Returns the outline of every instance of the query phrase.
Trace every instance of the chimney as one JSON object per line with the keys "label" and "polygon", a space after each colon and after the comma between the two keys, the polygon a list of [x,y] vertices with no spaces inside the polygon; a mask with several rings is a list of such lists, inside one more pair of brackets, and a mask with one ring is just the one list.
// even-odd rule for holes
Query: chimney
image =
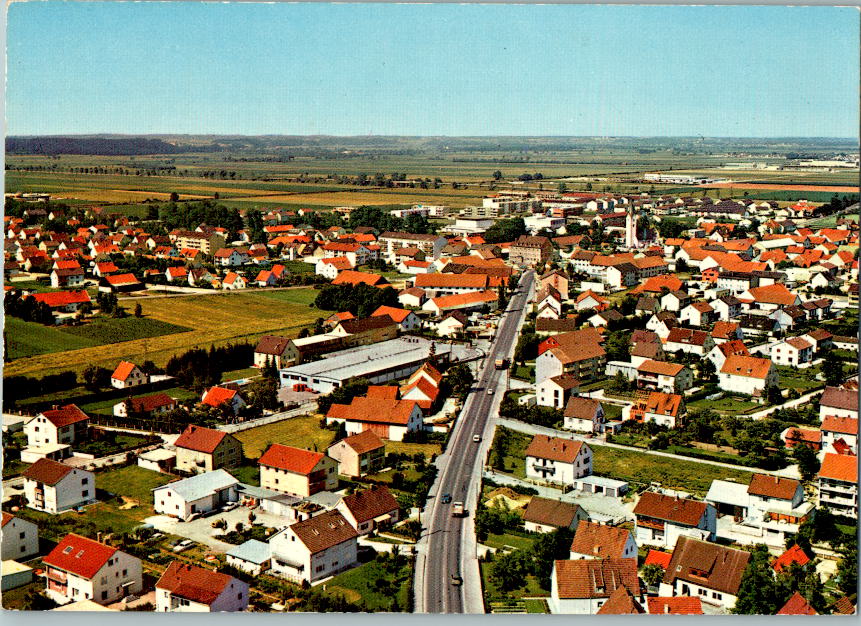
{"label": "chimney", "polygon": [[670,614],[671,610],[670,605],[667,603],[665,603],[664,606],[664,613],[666,614]]}

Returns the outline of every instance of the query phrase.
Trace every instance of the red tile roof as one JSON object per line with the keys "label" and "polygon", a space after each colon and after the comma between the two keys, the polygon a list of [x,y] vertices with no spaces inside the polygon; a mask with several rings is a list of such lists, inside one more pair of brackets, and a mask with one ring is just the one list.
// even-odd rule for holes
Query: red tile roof
{"label": "red tile roof", "polygon": [[647,598],[648,614],[671,614],[694,615],[703,615],[701,599],[698,597],[676,596],[678,597],[651,597]]}
{"label": "red tile roof", "polygon": [[857,457],[853,456],[826,453],[822,462],[819,473],[819,477],[840,481],[858,483],[858,461]]}
{"label": "red tile roof", "polygon": [[776,614],[779,615],[819,615],[815,610],[797,590]]}
{"label": "red tile roof", "polygon": [[608,599],[598,610],[595,614],[602,615],[611,615],[642,614],[646,612],[643,608],[625,587],[620,586],[612,593]]}
{"label": "red tile roof", "polygon": [[235,390],[217,386],[212,386],[205,394],[202,400],[202,403],[213,407],[218,407],[227,402],[231,402],[237,393],[237,391]]}
{"label": "red tile roof", "polygon": [[72,424],[88,420],[89,418],[81,409],[74,404],[70,404],[62,407],[43,411],[41,415],[48,419],[53,425],[59,428]]}
{"label": "red tile roof", "polygon": [[581,441],[568,440],[539,434],[534,436],[531,442],[525,452],[525,456],[529,456],[567,463],[574,463],[584,445]]}
{"label": "red tile roof", "polygon": [[797,564],[803,566],[810,562],[810,558],[798,544],[794,544],[776,559],[773,565],[773,569],[777,572],[781,572],[786,567],[788,567],[793,564]]}
{"label": "red tile roof", "polygon": [[368,430],[345,438],[342,441],[346,444],[357,454],[362,454],[385,447],[383,440],[371,430]]}
{"label": "red tile roof", "polygon": [[126,273],[124,274],[117,274],[105,277],[105,280],[112,286],[116,286],[130,284],[134,284],[139,283],[138,279],[131,273]]}
{"label": "red tile roof", "polygon": [[70,466],[45,458],[41,458],[34,463],[22,473],[22,477],[41,483],[49,485],[55,485],[74,469]]}
{"label": "red tile roof", "polygon": [[843,434],[858,435],[858,418],[848,417],[826,416],[822,419],[821,430],[824,431],[836,432]]}
{"label": "red tile roof", "polygon": [[125,381],[136,367],[136,364],[126,361],[121,361],[116,368],[111,377],[112,379],[116,379],[121,381]]}
{"label": "red tile roof", "polygon": [[323,453],[317,452],[280,444],[272,444],[258,460],[258,464],[276,468],[303,475],[308,475],[324,457]]}
{"label": "red tile roof", "polygon": [[636,595],[640,595],[640,585],[637,573],[637,558],[620,558],[607,559],[559,560],[555,561],[555,575],[559,599],[575,599],[608,598],[619,587],[624,587]]}
{"label": "red tile roof", "polygon": [[222,592],[234,579],[228,575],[174,560],[168,567],[156,583],[156,588],[167,590],[172,594],[199,603],[208,605],[215,601]]}
{"label": "red tile roof", "polygon": [[720,372],[726,374],[761,379],[765,379],[769,373],[772,363],[770,359],[741,355],[732,355],[727,357]]}
{"label": "red tile roof", "polygon": [[117,549],[74,533],[70,533],[64,537],[56,547],[44,558],[43,563],[70,573],[85,579],[92,579],[98,572],[117,551]]}
{"label": "red tile roof", "polygon": [[56,308],[65,307],[72,304],[81,304],[91,302],[90,295],[84,290],[79,291],[72,291],[50,292],[33,294],[29,296],[40,302],[47,304],[50,308]]}
{"label": "red tile roof", "polygon": [[661,361],[649,360],[645,360],[638,368],[638,372],[674,377],[675,377],[684,369],[684,365],[675,363],[670,363]]}
{"label": "red tile roof", "polygon": [[411,312],[410,310],[387,306],[384,305],[377,308],[371,315],[372,317],[376,316],[387,315],[397,323],[401,323],[408,317]]}
{"label": "red tile roof", "polygon": [[689,526],[696,526],[705,513],[707,507],[706,503],[684,498],[675,497],[655,492],[648,491],[643,493],[633,511],[635,515],[649,517]]}
{"label": "red tile roof", "polygon": [[327,414],[327,418],[342,419],[349,421],[355,421],[406,426],[417,402],[410,400],[402,400],[360,397],[355,397],[349,405],[341,404],[333,404]]}
{"label": "red tile roof", "polygon": [[174,444],[176,447],[212,454],[228,433],[217,430],[195,425],[189,425],[182,433]]}
{"label": "red tile roof", "polygon": [[625,547],[631,535],[629,530],[582,520],[578,526],[570,548],[570,552],[586,555],[595,558],[623,558]]}
{"label": "red tile roof", "polygon": [[671,553],[661,551],[650,548],[643,565],[649,565],[653,564],[658,565],[664,569],[668,567],[672,557]]}
{"label": "red tile roof", "polygon": [[385,284],[388,282],[381,275],[368,273],[352,270],[343,270],[338,275],[331,283],[336,285],[347,284],[355,285],[362,284],[367,284],[372,286]]}
{"label": "red tile roof", "polygon": [[386,486],[371,486],[373,487],[343,497],[342,502],[359,524],[372,520],[377,517],[388,514],[399,509],[397,501]]}
{"label": "red tile roof", "polygon": [[800,482],[793,479],[767,475],[763,474],[754,474],[751,478],[748,489],[748,494],[764,497],[786,500],[791,500],[800,486]]}
{"label": "red tile roof", "polygon": [[293,524],[289,528],[309,550],[312,554],[316,554],[334,546],[356,538],[358,534],[340,512],[335,509],[327,512]]}

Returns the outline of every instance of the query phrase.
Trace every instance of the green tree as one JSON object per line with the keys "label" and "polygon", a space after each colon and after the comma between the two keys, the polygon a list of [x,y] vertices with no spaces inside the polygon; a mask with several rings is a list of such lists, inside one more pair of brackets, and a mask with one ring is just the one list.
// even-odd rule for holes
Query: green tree
{"label": "green tree", "polygon": [[802,480],[809,481],[813,479],[817,474],[820,467],[820,463],[814,450],[809,446],[805,444],[797,444],[793,450],[793,458],[798,466]]}
{"label": "green tree", "polygon": [[83,370],[82,375],[85,388],[91,391],[97,391],[100,389],[109,385],[111,372],[105,368],[92,365],[89,365]]}
{"label": "green tree", "polygon": [[823,360],[821,368],[824,375],[827,386],[838,386],[844,382],[844,370],[843,365],[836,353],[832,350],[827,350]]}
{"label": "green tree", "polygon": [[664,568],[657,564],[650,564],[643,567],[641,577],[648,587],[657,587],[663,579],[665,572]]}
{"label": "green tree", "polygon": [[140,303],[139,302],[135,304],[134,312],[134,316],[137,318],[141,318],[143,315],[142,307]]}
{"label": "green tree", "polygon": [[529,564],[526,556],[522,550],[516,550],[515,551],[505,554],[496,558],[491,569],[491,574],[495,581],[498,589],[504,592],[509,592],[524,586],[526,582],[526,577],[529,571]]}
{"label": "green tree", "polygon": [[771,559],[768,549],[765,545],[759,544],[752,549],[750,560],[742,576],[735,606],[732,612],[736,614],[755,615],[774,615],[785,603],[789,596],[786,591],[779,588],[770,563]]}
{"label": "green tree", "polygon": [[837,587],[844,593],[848,595],[857,593],[858,579],[857,546],[854,542],[849,542],[841,549],[841,558],[838,562],[837,567]]}
{"label": "green tree", "polygon": [[553,565],[555,560],[567,559],[570,553],[570,548],[574,533],[567,529],[557,529],[556,531],[542,534],[535,542],[530,550],[532,559],[532,571],[542,588],[550,590]]}

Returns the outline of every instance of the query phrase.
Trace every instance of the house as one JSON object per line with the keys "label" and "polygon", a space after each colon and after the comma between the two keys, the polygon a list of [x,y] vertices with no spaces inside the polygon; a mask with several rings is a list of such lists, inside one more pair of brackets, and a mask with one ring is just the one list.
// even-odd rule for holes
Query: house
{"label": "house", "polygon": [[234,290],[245,289],[247,285],[246,279],[242,276],[234,272],[227,272],[222,281],[222,289],[227,290]]}
{"label": "house", "polygon": [[136,397],[130,397],[123,401],[113,405],[113,415],[120,417],[150,417],[172,411],[178,407],[178,401],[164,393],[151,394],[151,395]]}
{"label": "house", "polygon": [[561,374],[541,381],[536,387],[537,404],[540,406],[547,406],[559,409],[564,409],[572,394],[579,394],[580,381],[570,374]]}
{"label": "house", "polygon": [[2,515],[2,530],[0,534],[2,538],[2,547],[0,547],[0,561],[25,561],[36,556],[39,552],[38,526],[32,522],[15,516],[3,510]]}
{"label": "house", "polygon": [[800,337],[813,345],[813,353],[817,353],[824,349],[828,349],[832,347],[833,343],[833,335],[826,330],[821,328],[807,332]]}
{"label": "house", "polygon": [[326,416],[327,424],[340,422],[345,424],[347,434],[351,435],[370,429],[381,438],[396,441],[402,441],[406,433],[422,430],[424,426],[422,410],[417,401],[383,397],[371,397],[372,387],[367,397],[355,397],[350,404],[332,404]]}
{"label": "house", "polygon": [[331,284],[336,285],[349,284],[354,286],[360,284],[366,284],[372,286],[381,286],[388,285],[387,281],[382,275],[351,270],[341,270]]}
{"label": "house", "polygon": [[275,368],[279,369],[287,364],[285,359],[291,339],[285,337],[269,335],[265,335],[259,339],[254,352],[254,367],[263,368],[269,363],[273,363]]}
{"label": "house", "polygon": [[271,574],[298,583],[305,581],[312,583],[320,579],[328,577],[357,565],[357,543],[358,533],[339,510],[332,510],[295,523],[270,538],[269,543],[272,551]]}
{"label": "house", "polygon": [[248,584],[226,574],[207,569],[174,559],[155,584],[156,612],[241,612],[247,610],[250,592]]}
{"label": "house", "polygon": [[598,400],[584,397],[575,396],[569,398],[564,408],[564,428],[576,431],[594,434],[599,434],[604,431],[605,415],[603,407]]}
{"label": "house", "polygon": [[367,489],[361,490],[349,495],[345,495],[338,504],[336,508],[361,536],[377,531],[389,528],[399,520],[399,506],[397,501],[386,486],[378,486],[374,485]]}
{"label": "house", "polygon": [[818,452],[822,447],[822,433],[820,429],[816,429],[793,427],[787,427],[781,434],[781,439],[784,441],[787,448],[792,448],[796,445],[802,444],[810,446],[813,450]]}
{"label": "house", "polygon": [[798,544],[794,544],[773,561],[772,567],[776,573],[780,573],[794,566],[805,568],[811,563],[811,559]]}
{"label": "house", "polygon": [[651,596],[647,598],[647,613],[661,615],[661,614],[674,615],[703,615],[702,603],[699,597],[689,597],[685,596],[671,597]]}
{"label": "house", "polygon": [[227,565],[231,566],[254,576],[259,576],[264,572],[269,569],[271,560],[271,549],[268,543],[253,539],[249,539],[241,544],[233,547],[225,553]]}
{"label": "house", "polygon": [[823,419],[820,427],[821,435],[821,446],[828,452],[836,452],[835,445],[838,441],[842,441],[848,450],[853,454],[857,455],[858,451],[858,419],[853,417],[838,417],[829,415]]}
{"label": "house", "polygon": [[639,422],[652,422],[671,429],[682,425],[684,415],[686,411],[683,397],[678,394],[671,394],[655,391],[651,391],[632,406],[629,418]]}
{"label": "house", "polygon": [[125,293],[142,290],[146,288],[144,284],[140,281],[131,273],[126,273],[122,274],[116,274],[110,275],[100,278],[98,290],[103,293]]}
{"label": "house", "polygon": [[153,489],[154,509],[156,513],[167,515],[185,521],[220,509],[230,503],[238,501],[238,489],[239,481],[224,469],[217,469],[212,471],[195,475],[188,478],[178,480]]}
{"label": "house", "polygon": [[54,269],[50,275],[51,286],[54,288],[69,288],[78,287],[84,284],[84,270],[80,266],[73,268]]}
{"label": "house", "polygon": [[636,518],[636,540],[639,545],[650,545],[662,547],[674,546],[678,537],[684,536],[713,541],[716,533],[716,512],[714,507],[707,503],[651,491],[647,491],[642,494],[633,511]]}
{"label": "house", "polygon": [[532,267],[549,260],[553,253],[553,248],[552,244],[548,238],[541,236],[536,236],[520,235],[509,248],[509,262],[514,265]]}
{"label": "house", "polygon": [[707,326],[713,322],[717,315],[712,306],[706,302],[695,302],[688,305],[681,310],[679,314],[680,321],[700,328]]}
{"label": "house", "polygon": [[693,372],[686,366],[681,364],[650,360],[646,360],[637,367],[637,384],[639,388],[659,390],[668,393],[683,392],[693,386]]}
{"label": "house", "polygon": [[553,335],[544,340],[539,344],[536,362],[536,382],[540,383],[548,378],[564,374],[569,374],[584,384],[603,377],[606,364],[606,353],[601,344],[603,338],[600,332],[594,328],[587,329]]}
{"label": "house", "polygon": [[422,310],[430,312],[437,316],[441,316],[449,312],[458,311],[464,312],[481,311],[487,309],[496,309],[499,297],[496,291],[487,290],[458,294],[448,295],[435,297],[428,300],[422,305]]}
{"label": "house", "polygon": [[817,612],[797,590],[796,590],[786,603],[777,611],[776,615],[818,615]]}
{"label": "house", "polygon": [[87,291],[82,290],[80,291],[67,291],[38,293],[28,296],[39,302],[46,304],[52,309],[52,312],[67,312],[72,313],[78,311],[82,305],[92,303],[91,299]]}
{"label": "house", "polygon": [[577,296],[575,300],[575,307],[577,311],[583,311],[591,309],[598,311],[602,310],[608,306],[608,301],[604,298],[594,292],[590,289],[588,289]]}
{"label": "house", "polygon": [[385,306],[380,306],[370,315],[373,317],[387,315],[398,324],[398,327],[401,332],[407,332],[421,328],[421,321],[413,311],[406,309],[400,309],[395,307]]}
{"label": "house", "polygon": [[440,393],[439,387],[442,379],[442,374],[429,363],[425,363],[410,376],[406,384],[401,388],[400,395],[401,399],[415,401],[424,414],[428,414],[432,412]]}
{"label": "house", "polygon": [[398,295],[398,299],[401,306],[408,307],[418,308],[422,306],[426,299],[426,292],[422,289],[416,287],[412,287],[401,290]]}
{"label": "house", "polygon": [[315,265],[315,273],[324,277],[331,281],[335,279],[340,272],[347,270],[353,270],[354,266],[350,259],[345,256],[340,256],[336,257],[328,257],[319,259]]}
{"label": "house", "polygon": [[96,501],[96,493],[95,478],[93,473],[82,469],[76,468],[42,457],[21,473],[24,480],[24,494],[29,508],[55,514],[81,507]]}
{"label": "house", "polygon": [[801,337],[790,337],[783,341],[777,342],[770,345],[770,356],[773,363],[780,365],[798,367],[812,362],[813,358],[813,345]]}
{"label": "house", "polygon": [[200,403],[213,408],[219,408],[224,407],[231,411],[235,415],[247,405],[237,390],[218,386],[213,386],[204,393]]}
{"label": "house", "polygon": [[535,435],[525,452],[526,468],[526,477],[549,482],[572,485],[577,478],[592,475],[592,452],[588,445],[580,441],[569,440],[543,435]]}
{"label": "house", "polygon": [[524,528],[528,532],[548,533],[560,529],[574,530],[580,522],[588,519],[588,513],[577,504],[533,496],[523,511]]}
{"label": "house", "polygon": [[234,467],[242,464],[243,454],[242,443],[234,436],[222,431],[195,425],[188,425],[174,444],[176,451],[176,469],[191,473],[211,472],[216,469]]}
{"label": "house", "polygon": [[730,341],[739,340],[743,339],[743,334],[738,323],[726,321],[717,321],[714,325],[711,333],[713,341],[716,345]]}
{"label": "house", "polygon": [[260,468],[260,486],[266,489],[306,497],[322,491],[331,491],[338,487],[337,467],[337,461],[322,453],[280,444],[271,444],[258,461]]}
{"label": "house", "polygon": [[213,253],[213,259],[215,263],[223,267],[237,267],[249,262],[249,256],[247,251],[236,248],[222,248]]}
{"label": "house", "polygon": [[139,593],[143,587],[141,560],[115,548],[71,532],[64,537],[43,560],[46,582],[46,594],[55,601],[62,604],[82,600],[91,600],[99,604],[109,604]]}
{"label": "house", "polygon": [[624,587],[618,587],[596,613],[596,615],[637,615],[646,613],[643,605]]}
{"label": "house", "polygon": [[168,267],[165,272],[166,281],[171,283],[175,281],[182,283],[186,283],[188,280],[189,270],[184,266],[176,266],[174,267]]}
{"label": "house", "polygon": [[147,384],[150,381],[148,375],[142,371],[139,367],[132,363],[127,361],[121,361],[111,376],[111,384],[114,388],[121,389],[125,389],[136,386]]}
{"label": "house", "polygon": [[39,413],[23,426],[28,440],[28,446],[33,447],[68,445],[87,439],[89,428],[89,418],[76,404],[69,404],[61,407],[57,406]]}
{"label": "house", "polygon": [[672,558],[660,586],[660,595],[697,597],[704,603],[730,611],[735,605],[744,572],[750,559],[750,553],[722,546],[686,536],[680,536],[675,544]]}
{"label": "house", "polygon": [[727,341],[714,346],[706,357],[715,366],[715,371],[719,371],[725,363],[727,358],[734,355],[751,356],[743,341],[735,339],[736,340]]}
{"label": "house", "polygon": [[338,473],[355,479],[366,474],[375,473],[383,468],[385,461],[385,442],[371,430],[367,430],[360,433],[349,436],[327,447],[327,455],[338,462]]}
{"label": "house", "polygon": [[767,388],[778,384],[778,372],[771,360],[757,357],[737,355],[727,357],[722,367],[718,372],[719,388],[732,393],[740,393],[752,396],[762,396]]}
{"label": "house", "polygon": [[555,560],[551,576],[551,595],[548,603],[551,613],[589,615],[596,614],[618,588],[623,588],[636,599],[642,601],[643,595],[637,572],[637,558],[612,559]]}
{"label": "house", "polygon": [[434,326],[437,334],[441,337],[453,337],[465,332],[468,321],[466,316],[463,312],[455,310],[444,315],[441,321]]}
{"label": "house", "polygon": [[626,529],[583,520],[579,522],[575,535],[570,547],[570,559],[609,559],[636,558],[638,553],[637,545],[630,531]]}
{"label": "house", "polygon": [[551,286],[558,291],[563,301],[569,299],[569,279],[562,271],[556,270],[551,270],[542,275],[539,279],[540,289],[545,289],[549,286]]}
{"label": "house", "polygon": [[800,512],[800,508],[804,503],[804,492],[800,481],[794,479],[756,473],[751,476],[747,491],[749,498],[749,510],[751,514],[758,517],[763,516],[776,521],[782,521],[794,524],[800,523],[812,507],[806,507]]}
{"label": "house", "polygon": [[703,357],[713,348],[714,343],[709,333],[705,331],[688,329],[687,328],[675,327],[670,330],[663,347],[665,352],[681,352],[698,356]]}
{"label": "house", "polygon": [[820,420],[824,420],[827,416],[846,417],[850,417],[858,419],[859,413],[859,403],[857,390],[846,389],[838,387],[827,387],[820,398],[819,409]]}
{"label": "house", "polygon": [[833,514],[854,519],[858,519],[858,460],[856,456],[825,453],[820,469],[818,485],[819,489],[818,505],[829,509]]}

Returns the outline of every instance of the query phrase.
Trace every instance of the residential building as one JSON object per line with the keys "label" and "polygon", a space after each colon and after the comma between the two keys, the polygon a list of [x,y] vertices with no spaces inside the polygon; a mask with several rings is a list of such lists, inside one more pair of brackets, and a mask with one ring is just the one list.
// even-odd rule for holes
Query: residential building
{"label": "residential building", "polygon": [[361,536],[374,532],[387,529],[399,521],[399,506],[397,501],[386,486],[373,485],[368,489],[364,489],[343,497],[336,508]]}
{"label": "residential building", "polygon": [[54,514],[78,508],[96,502],[96,491],[94,473],[45,458],[36,461],[21,474],[24,479],[24,494],[29,508]]}
{"label": "residential building", "polygon": [[305,581],[313,583],[320,579],[328,577],[355,566],[357,562],[357,543],[358,533],[339,510],[333,510],[293,524],[270,538],[269,543],[272,551],[271,574],[298,583]]}
{"label": "residential building", "polygon": [[220,509],[230,503],[238,501],[238,480],[222,468],[169,483],[153,489],[154,512],[177,518],[181,521],[186,521]]}
{"label": "residential building", "polygon": [[531,267],[534,267],[549,260],[553,253],[553,249],[552,244],[548,238],[541,236],[532,236],[522,235],[509,247],[509,262],[515,265]]}
{"label": "residential building", "polygon": [[650,545],[662,547],[672,547],[681,535],[710,541],[714,541],[716,530],[716,513],[714,507],[707,503],[651,491],[642,493],[633,511],[636,518],[636,540],[639,545]]}
{"label": "residential building", "polygon": [[681,352],[698,356],[703,357],[714,347],[714,343],[709,333],[699,330],[695,330],[678,327],[671,328],[663,347],[665,352]]}
{"label": "residential building", "polygon": [[523,512],[524,527],[527,532],[533,532],[548,533],[560,529],[574,530],[582,520],[588,520],[588,513],[577,504],[533,496],[530,500]]}
{"label": "residential building", "polygon": [[89,417],[76,404],[70,404],[60,407],[55,407],[41,412],[23,426],[28,440],[28,446],[35,447],[70,445],[87,439],[89,428]]}
{"label": "residential building", "polygon": [[829,415],[823,419],[820,427],[822,448],[829,452],[836,452],[839,446],[838,441],[842,441],[847,450],[853,454],[857,455],[858,451],[858,419],[853,417],[838,417]]}
{"label": "residential building", "polygon": [[402,441],[407,433],[422,430],[424,426],[422,410],[417,401],[399,399],[388,397],[371,397],[372,390],[370,388],[368,397],[354,397],[350,404],[332,404],[326,416],[327,424],[336,423],[343,423],[349,436],[367,430],[371,430],[380,437],[394,441]]}
{"label": "residential building", "polygon": [[646,360],[637,367],[637,386],[642,389],[651,389],[669,393],[684,392],[693,385],[693,374],[689,367],[682,364],[651,360]]}
{"label": "residential building", "polygon": [[254,367],[264,368],[268,363],[272,363],[279,369],[286,365],[285,356],[291,340],[285,337],[269,335],[265,335],[259,339],[254,352]]}
{"label": "residential building", "polygon": [[778,365],[796,367],[811,363],[813,359],[813,345],[801,337],[791,337],[781,341],[770,345],[770,355],[772,362]]}
{"label": "residential building", "polygon": [[242,443],[234,436],[222,431],[195,425],[189,425],[174,443],[176,450],[176,469],[191,473],[210,472],[216,469],[234,467],[242,464],[243,454]]}
{"label": "residential building", "polygon": [[727,357],[718,373],[719,387],[723,390],[733,393],[739,393],[752,396],[762,396],[768,387],[777,385],[779,380],[777,369],[769,359],[739,355],[732,355]]}
{"label": "residential building", "polygon": [[636,558],[638,553],[637,545],[631,532],[626,529],[583,520],[579,522],[570,549],[570,559],[609,559]]}
{"label": "residential building", "polygon": [[26,561],[39,554],[39,547],[38,526],[32,522],[3,511],[2,516],[2,529],[0,533],[2,540],[2,547],[0,547],[0,561]]}
{"label": "residential building", "polygon": [[569,440],[543,435],[535,435],[525,452],[526,469],[526,477],[559,484],[573,485],[576,479],[592,474],[592,452],[588,445],[580,441]]}
{"label": "residential building", "polygon": [[336,489],[338,484],[337,461],[322,453],[280,444],[271,444],[258,461],[260,468],[260,486],[275,491],[306,497],[322,491],[330,491]]}
{"label": "residential building", "polygon": [[833,514],[854,519],[858,519],[858,460],[856,456],[825,453],[820,469],[818,485],[819,489],[819,506],[828,508]]}
{"label": "residential building", "polygon": [[231,566],[254,576],[259,576],[269,569],[271,561],[271,549],[268,543],[253,539],[249,539],[241,544],[234,547],[227,551],[226,555],[226,563]]}
{"label": "residential building", "polygon": [[219,386],[214,386],[205,391],[202,397],[201,403],[213,408],[225,408],[231,411],[235,415],[247,405],[237,390]]}
{"label": "residential building", "polygon": [[536,387],[537,404],[540,406],[547,406],[559,409],[564,409],[571,398],[572,394],[579,394],[580,381],[570,374],[561,374],[541,381]]}
{"label": "residential building", "polygon": [[827,416],[844,417],[850,417],[858,419],[859,415],[859,405],[858,390],[835,387],[827,387],[819,400],[819,412],[820,420],[824,420]]}
{"label": "residential building", "polygon": [[569,374],[584,384],[604,376],[606,361],[606,352],[600,344],[603,339],[599,332],[593,328],[550,336],[539,344],[536,366],[536,382],[540,383],[548,378],[564,374]]}
{"label": "residential building", "polygon": [[587,432],[591,434],[601,434],[604,430],[605,419],[603,405],[597,400],[585,397],[575,396],[568,399],[564,407],[564,428],[581,432]]}
{"label": "residential building", "polygon": [[704,603],[727,610],[734,608],[744,572],[750,559],[750,553],[718,545],[686,536],[680,536],[676,542],[671,561],[660,587],[660,596],[678,596],[697,597]]}
{"label": "residential building", "polygon": [[555,560],[551,577],[551,595],[547,603],[552,614],[564,614],[595,615],[619,587],[623,588],[641,603],[644,598],[637,572],[637,558],[612,559]]}
{"label": "residential building", "polygon": [[662,392],[652,391],[638,398],[631,409],[630,418],[640,422],[652,422],[671,429],[682,425],[686,410],[683,398],[680,394],[670,394]]}
{"label": "residential building", "polygon": [[163,393],[158,393],[145,396],[132,397],[113,405],[113,415],[120,417],[150,417],[168,412],[177,408],[178,404],[177,400]]}
{"label": "residential building", "polygon": [[174,559],[155,584],[156,612],[241,612],[247,610],[250,592],[248,584],[231,576],[180,561]]}
{"label": "residential building", "polygon": [[64,604],[81,600],[91,600],[99,604],[109,604],[139,593],[143,587],[141,560],[115,548],[71,532],[64,537],[43,560],[46,582],[46,594],[56,602]]}
{"label": "residential building", "polygon": [[407,309],[403,309],[387,306],[379,306],[370,316],[375,317],[386,315],[392,319],[398,325],[398,329],[402,332],[407,332],[421,328],[421,321],[413,311]]}
{"label": "residential building", "polygon": [[338,462],[338,473],[355,479],[366,474],[375,473],[383,468],[385,461],[385,442],[370,429],[357,434],[349,436],[327,447],[327,454]]}
{"label": "residential building", "polygon": [[447,245],[448,241],[443,237],[436,235],[386,231],[379,236],[378,241],[381,247],[381,253],[390,259],[394,259],[398,249],[408,247],[415,247],[422,251],[427,259],[434,260],[440,258],[443,248]]}
{"label": "residential building", "polygon": [[115,389],[124,389],[149,383],[149,377],[137,366],[131,362],[121,361],[111,376],[111,384]]}

